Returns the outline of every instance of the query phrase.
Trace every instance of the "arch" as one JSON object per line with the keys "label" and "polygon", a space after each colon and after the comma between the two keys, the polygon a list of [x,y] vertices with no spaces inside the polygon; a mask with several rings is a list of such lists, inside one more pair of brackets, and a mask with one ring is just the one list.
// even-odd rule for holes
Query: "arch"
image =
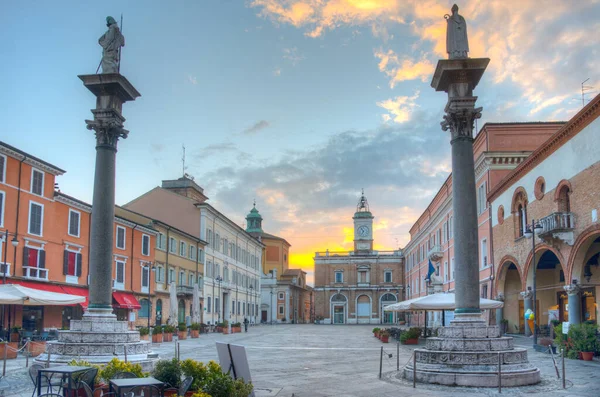
{"label": "arch", "polygon": [[347,301],[347,297],[343,294],[338,292],[330,297],[330,303],[337,302],[343,303],[342,302],[346,303]]}
{"label": "arch", "polygon": [[[564,274],[566,278],[567,273],[566,263],[560,252],[555,248],[544,243],[536,245],[535,249],[536,259],[539,263],[541,256],[545,251],[551,251],[555,255],[558,260]],[[522,284],[526,289],[528,278],[529,272],[531,264],[533,257],[531,249],[526,260],[524,269],[521,275],[522,279]]]}
{"label": "arch", "polygon": [[546,189],[546,185],[545,180],[543,176],[539,176],[536,180],[534,188],[534,193],[536,200],[540,200],[544,197]]}
{"label": "arch", "polygon": [[527,222],[527,212],[528,200],[526,190],[522,187],[518,187],[514,192],[511,204],[511,214],[513,215],[514,227],[514,233],[516,239],[524,235],[525,229]]}
{"label": "arch", "polygon": [[365,294],[361,294],[356,297],[355,302],[357,323],[370,323],[371,314],[373,310],[372,303],[372,299],[370,295]]}
{"label": "arch", "polygon": [[178,303],[178,322],[181,323],[185,323],[185,301],[182,299],[180,299]]}
{"label": "arch", "polygon": [[[504,285],[502,285],[502,290],[500,290],[500,280],[505,280],[507,271],[508,271],[511,265],[515,266],[519,276],[519,279],[522,280],[523,278],[522,274],[521,267],[515,257],[509,255],[505,255],[500,261],[496,271],[495,278],[495,290],[491,292],[495,295],[492,296],[498,296],[499,293],[504,293]],[[522,290],[524,290],[523,284],[521,282]]]}
{"label": "arch", "polygon": [[[567,262],[568,276],[566,279],[569,283],[574,279],[580,280],[579,276],[583,273],[584,262],[586,258],[584,257],[595,239],[600,233],[600,225],[596,224],[589,227],[579,234],[572,248]],[[574,268],[578,262],[577,269]]]}
{"label": "arch", "polygon": [[505,212],[504,207],[503,205],[500,205],[497,213],[498,223],[501,225],[503,225],[505,216]]}
{"label": "arch", "polygon": [[573,190],[571,184],[569,180],[563,179],[558,184],[555,190],[554,197],[554,202],[558,202],[560,198],[560,194],[561,190],[565,187],[567,187],[570,194]]}
{"label": "arch", "polygon": [[516,212],[518,203],[523,203],[526,207],[528,203],[528,198],[526,190],[522,187],[519,187],[514,191],[513,196],[511,203],[511,213],[513,214]]}
{"label": "arch", "polygon": [[340,292],[338,292],[330,297],[330,318],[332,324],[343,324],[347,323],[348,305],[348,299],[345,295]]}
{"label": "arch", "polygon": [[138,316],[141,318],[148,318],[150,315],[150,303],[148,299],[144,298],[139,301],[141,307],[140,308],[138,312]]}
{"label": "arch", "polygon": [[[394,294],[387,292],[389,293],[382,294],[380,298],[380,302],[387,301],[392,301],[396,302],[397,300],[396,296]],[[384,299],[385,298],[387,299]]]}

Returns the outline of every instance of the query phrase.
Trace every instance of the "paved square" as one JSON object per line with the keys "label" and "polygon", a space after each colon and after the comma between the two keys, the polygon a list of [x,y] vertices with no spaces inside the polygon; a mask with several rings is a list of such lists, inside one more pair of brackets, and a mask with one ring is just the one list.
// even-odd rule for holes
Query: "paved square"
{"label": "paved square", "polygon": [[[319,396],[425,396],[498,395],[497,389],[483,389],[457,388],[420,384],[414,390],[411,383],[398,378],[396,370],[396,343],[383,344],[371,335],[372,326],[292,325],[254,326],[246,333],[228,335],[218,334],[202,334],[199,339],[188,339],[180,342],[181,359],[190,358],[203,361],[217,360],[215,341],[228,342],[246,346],[250,366],[258,397],[273,396],[282,397]],[[567,389],[563,390],[549,355],[529,351],[530,360],[542,371],[542,383],[535,386],[519,388],[504,388],[501,395],[523,395],[600,396],[600,361],[588,362],[567,360]],[[24,359],[10,360],[6,378],[0,382],[0,390],[6,395],[31,396],[32,385],[26,373]],[[162,358],[172,358],[175,353],[175,342],[156,345],[153,350],[158,352]],[[400,367],[410,359],[413,347],[400,345]],[[382,345],[386,354],[393,354],[392,359],[384,354],[382,380],[378,379],[380,350]],[[516,337],[515,343],[524,346],[531,346],[531,338]]]}

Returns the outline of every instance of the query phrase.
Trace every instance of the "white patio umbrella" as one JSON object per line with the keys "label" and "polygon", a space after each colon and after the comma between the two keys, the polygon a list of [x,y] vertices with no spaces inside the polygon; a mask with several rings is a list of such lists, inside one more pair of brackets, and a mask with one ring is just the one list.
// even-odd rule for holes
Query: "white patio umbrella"
{"label": "white patio umbrella", "polygon": [[34,289],[15,284],[6,284],[4,285],[0,285],[0,304],[38,305],[71,305],[85,302],[86,298],[82,296],[52,292]]}
{"label": "white patio umbrella", "polygon": [[200,314],[199,287],[197,283],[194,283],[193,292],[192,314],[192,323],[200,323]]}
{"label": "white patio umbrella", "polygon": [[[397,312],[419,310],[454,310],[456,307],[454,293],[437,293],[432,295],[423,296],[400,302],[384,307],[384,311],[393,311]],[[488,299],[480,298],[480,309],[491,309],[502,308],[505,302]]]}
{"label": "white patio umbrella", "polygon": [[175,282],[171,282],[169,286],[170,300],[170,308],[169,313],[168,324],[177,327],[178,323],[178,305],[176,293],[176,287]]}

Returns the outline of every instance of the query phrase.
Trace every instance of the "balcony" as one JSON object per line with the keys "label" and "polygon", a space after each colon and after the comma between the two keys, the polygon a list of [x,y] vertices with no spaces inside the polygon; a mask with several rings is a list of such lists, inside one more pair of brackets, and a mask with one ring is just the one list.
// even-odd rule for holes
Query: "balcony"
{"label": "balcony", "polygon": [[574,243],[574,238],[575,218],[573,212],[556,212],[539,220],[539,224],[542,226],[542,230],[539,234],[543,240],[553,239],[552,238],[561,240],[565,243],[572,246]]}
{"label": "balcony", "polygon": [[187,295],[193,295],[193,287],[182,285],[178,285],[176,288],[176,292],[178,296]]}
{"label": "balcony", "polygon": [[25,266],[23,266],[23,276],[26,278],[41,280],[48,281],[48,269],[35,267]]}
{"label": "balcony", "polygon": [[443,258],[443,251],[440,245],[434,245],[428,252],[428,259],[432,260],[433,261],[438,261]]}

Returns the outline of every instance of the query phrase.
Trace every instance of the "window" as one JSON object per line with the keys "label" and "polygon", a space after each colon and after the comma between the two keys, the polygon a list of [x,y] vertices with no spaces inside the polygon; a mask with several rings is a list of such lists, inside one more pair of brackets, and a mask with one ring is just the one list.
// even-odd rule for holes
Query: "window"
{"label": "window", "polygon": [[215,233],[214,244],[214,248],[212,248],[216,251],[220,251],[220,247],[221,247],[220,243],[221,243],[220,237],[218,233]]}
{"label": "window", "polygon": [[196,247],[191,245],[189,247],[189,257],[191,260],[195,260],[196,258]]}
{"label": "window", "polygon": [[483,184],[478,187],[477,194],[477,204],[478,214],[482,214],[487,208],[486,191],[486,182],[483,183]]}
{"label": "window", "polygon": [[31,193],[41,196],[43,195],[44,181],[44,173],[40,171],[33,168],[32,167],[31,186]]}
{"label": "window", "polygon": [[228,255],[228,251],[229,245],[228,240],[226,237],[223,242],[223,246],[222,248],[223,254]]}
{"label": "window", "polygon": [[195,275],[191,273],[190,273],[188,278],[189,280],[188,286],[189,284],[189,286],[193,286],[194,284],[195,279]]}
{"label": "window", "polygon": [[278,299],[280,300],[284,300],[284,293],[282,292],[281,291],[278,295]]}
{"label": "window", "polygon": [[126,246],[126,231],[125,227],[117,226],[116,231],[116,248],[124,250]]}
{"label": "window", "polygon": [[241,303],[239,300],[237,303],[237,314],[239,315],[241,312]]}
{"label": "window", "polygon": [[139,318],[148,318],[149,316],[150,311],[150,307],[148,299],[142,299],[141,298],[140,303],[141,308],[139,309],[138,314]]}
{"label": "window", "polygon": [[335,283],[343,283],[343,272],[340,271],[336,271],[335,274]]}
{"label": "window", "polygon": [[165,250],[166,248],[166,237],[163,233],[159,233],[158,237],[157,238],[157,248],[161,250]]}
{"label": "window", "polygon": [[156,270],[155,275],[156,282],[160,282],[160,283],[164,282],[165,274],[165,268],[162,266],[157,266]]}
{"label": "window", "polygon": [[483,268],[487,267],[488,263],[487,243],[487,240],[485,239],[484,238],[481,242],[481,267]]}
{"label": "window", "polygon": [[179,255],[183,257],[186,257],[187,252],[186,251],[186,243],[182,241],[180,243]]}
{"label": "window", "polygon": [[369,275],[368,270],[359,270],[358,273],[358,283],[363,283],[361,284],[368,283],[369,283]]}
{"label": "window", "polygon": [[68,233],[70,236],[79,237],[80,235],[80,212],[69,209],[69,216]]}
{"label": "window", "polygon": [[[1,191],[0,192],[0,227],[4,227],[4,217],[5,199],[5,193]],[[2,158],[0,155],[0,159]]]}
{"label": "window", "polygon": [[125,274],[125,262],[117,260],[116,262],[115,271],[116,276],[115,281],[115,288],[124,288]]}
{"label": "window", "polygon": [[185,285],[185,280],[186,280],[185,276],[185,272],[184,271],[180,271],[179,276],[179,285]]}
{"label": "window", "polygon": [[169,240],[169,252],[175,254],[177,251],[177,240],[172,237],[170,237]]}
{"label": "window", "polygon": [[168,281],[166,282],[170,283],[175,281],[175,270],[171,268],[168,271]]}
{"label": "window", "polygon": [[63,274],[69,276],[79,277],[81,275],[82,255],[79,253],[74,252],[65,250],[63,258]]}
{"label": "window", "polygon": [[282,315],[284,314],[284,307],[283,305],[279,305],[279,314]]}
{"label": "window", "polygon": [[0,155],[0,182],[5,182],[6,180],[6,176],[5,178],[6,172],[6,156],[2,155]]}
{"label": "window", "polygon": [[206,306],[208,314],[209,313],[211,313],[211,309],[212,309],[211,305],[212,301],[211,303],[211,297],[208,297],[207,300],[207,306]]}
{"label": "window", "polygon": [[44,208],[43,205],[34,202],[30,202],[29,215],[29,228],[28,233],[33,235],[42,236],[43,226],[43,212]]}
{"label": "window", "polygon": [[203,263],[205,262],[205,258],[204,251],[200,248],[198,248],[198,258],[199,262]]}
{"label": "window", "polygon": [[212,235],[213,237],[212,231],[211,229],[207,229],[207,243],[210,245],[214,244],[213,243],[212,239],[213,241]]}
{"label": "window", "polygon": [[235,314],[235,307],[236,309],[235,303],[236,303],[234,299],[232,302],[231,313],[234,314]]}
{"label": "window", "polygon": [[384,272],[384,282],[389,283],[393,282],[392,281],[392,271],[390,270]]}
{"label": "window", "polygon": [[151,255],[150,254],[150,237],[151,236],[143,234],[145,235],[142,235],[142,255],[147,256]]}
{"label": "window", "polygon": [[454,261],[454,257],[452,257],[451,260],[451,280],[454,280],[454,268],[455,270]]}
{"label": "window", "polygon": [[448,263],[446,260],[444,263],[444,279],[446,282],[449,281]]}
{"label": "window", "polygon": [[149,277],[150,273],[149,264],[146,264],[148,265],[142,267],[142,269],[141,286],[143,290],[148,291],[149,285]]}
{"label": "window", "polygon": [[486,284],[485,283],[482,287],[481,296],[482,298],[487,299],[488,291],[488,285]]}
{"label": "window", "polygon": [[220,313],[221,310],[220,305],[220,301],[219,297],[216,297],[214,301],[215,307],[215,312]]}
{"label": "window", "polygon": [[453,237],[453,218],[454,217],[450,216],[449,221],[449,238],[452,239]]}

